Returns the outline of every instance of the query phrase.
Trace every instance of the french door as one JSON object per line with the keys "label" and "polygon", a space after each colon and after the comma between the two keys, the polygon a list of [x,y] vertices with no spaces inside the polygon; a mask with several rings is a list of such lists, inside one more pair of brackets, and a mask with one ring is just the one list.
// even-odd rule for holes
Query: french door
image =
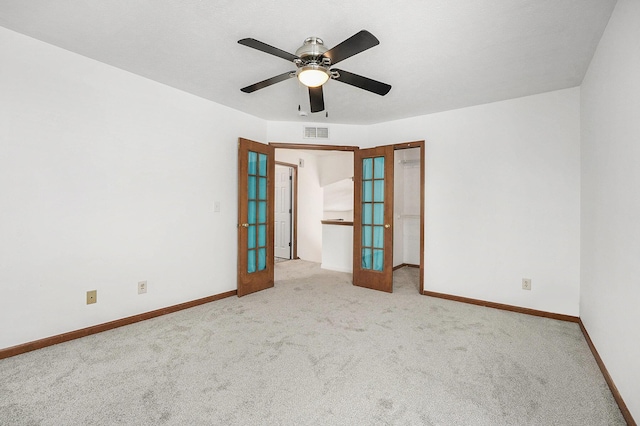
{"label": "french door", "polygon": [[239,297],[274,286],[274,254],[273,250],[274,230],[274,188],[273,181],[275,173],[274,148],[271,146],[240,138],[238,154],[238,250],[237,293]]}
{"label": "french door", "polygon": [[394,146],[384,146],[375,148],[357,150],[354,154],[354,225],[353,284],[359,286],[392,293],[393,283],[393,202]]}

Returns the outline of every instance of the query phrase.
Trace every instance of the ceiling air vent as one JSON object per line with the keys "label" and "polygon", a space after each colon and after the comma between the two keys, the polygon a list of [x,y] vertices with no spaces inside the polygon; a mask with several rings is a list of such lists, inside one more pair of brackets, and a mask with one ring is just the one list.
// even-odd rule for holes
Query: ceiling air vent
{"label": "ceiling air vent", "polygon": [[329,139],[329,134],[328,127],[304,127],[304,138],[309,139]]}

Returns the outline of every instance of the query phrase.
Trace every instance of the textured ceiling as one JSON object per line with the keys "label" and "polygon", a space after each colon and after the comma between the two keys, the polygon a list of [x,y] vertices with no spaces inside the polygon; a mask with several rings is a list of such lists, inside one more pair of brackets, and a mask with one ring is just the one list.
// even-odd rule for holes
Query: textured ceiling
{"label": "textured ceiling", "polygon": [[[288,1],[268,0],[233,1],[227,0],[1,0],[0,5],[0,25],[43,41],[267,120],[367,124],[420,115],[576,86],[580,84],[615,4],[615,0],[410,0],[399,2],[363,0]],[[380,45],[341,62],[339,67],[392,85],[391,93],[382,97],[336,81],[325,84],[325,102],[329,117],[322,112],[299,118],[297,108],[309,111],[307,93],[294,78],[250,94],[241,93],[240,88],[295,68],[290,62],[237,44],[238,39],[251,37],[292,53],[310,36],[321,37],[329,49],[362,29],[368,30],[380,40]]]}

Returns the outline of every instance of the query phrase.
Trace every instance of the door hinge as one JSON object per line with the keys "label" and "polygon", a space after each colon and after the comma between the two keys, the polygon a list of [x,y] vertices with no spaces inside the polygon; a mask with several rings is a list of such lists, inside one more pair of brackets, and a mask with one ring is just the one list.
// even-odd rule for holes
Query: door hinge
{"label": "door hinge", "polygon": [[289,245],[290,248],[291,246],[291,242],[290,241],[288,245]]}
{"label": "door hinge", "polygon": [[289,209],[289,214],[293,213],[292,212],[292,209]]}

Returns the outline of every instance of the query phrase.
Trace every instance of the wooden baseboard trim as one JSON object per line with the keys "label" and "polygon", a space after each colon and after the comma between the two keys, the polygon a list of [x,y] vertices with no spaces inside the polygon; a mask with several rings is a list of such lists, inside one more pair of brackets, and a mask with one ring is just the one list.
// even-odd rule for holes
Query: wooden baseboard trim
{"label": "wooden baseboard trim", "polygon": [[215,301],[237,295],[237,290],[232,290],[227,292],[183,303],[136,315],[112,321],[57,335],[22,344],[0,350],[0,359],[7,358],[35,350],[94,334],[153,318]]}
{"label": "wooden baseboard trim", "polygon": [[616,402],[628,426],[637,426],[637,425],[618,390],[605,365],[593,343],[582,321],[580,319],[578,323],[588,345],[593,355]]}
{"label": "wooden baseboard trim", "polygon": [[394,271],[400,269],[404,267],[419,268],[420,268],[420,265],[403,263],[394,267],[393,268]]}
{"label": "wooden baseboard trim", "polygon": [[542,317],[565,321],[577,323],[579,322],[579,317],[542,311],[521,307],[475,299],[424,290],[423,294],[427,296],[445,299],[465,303],[471,304],[503,310]]}
{"label": "wooden baseboard trim", "polygon": [[554,319],[571,322],[579,324],[581,330],[611,392],[628,426],[637,426],[637,425],[618,390],[605,365],[598,353],[584,325],[579,317],[553,313],[526,308],[475,299],[441,293],[433,292],[424,290],[423,294],[427,296],[439,298],[487,307],[531,315]]}
{"label": "wooden baseboard trim", "polygon": [[[237,295],[237,290],[227,292],[183,303],[136,315],[45,338],[0,350],[0,360],[35,350],[98,333],[186,309]],[[423,295],[444,299],[509,311],[554,319],[578,323],[588,345],[619,408],[628,426],[637,426],[637,425],[616,386],[580,318],[566,315],[552,313],[509,305],[452,295],[428,291],[423,291]],[[416,267],[415,265],[401,264],[394,268],[394,270],[407,266]]]}

